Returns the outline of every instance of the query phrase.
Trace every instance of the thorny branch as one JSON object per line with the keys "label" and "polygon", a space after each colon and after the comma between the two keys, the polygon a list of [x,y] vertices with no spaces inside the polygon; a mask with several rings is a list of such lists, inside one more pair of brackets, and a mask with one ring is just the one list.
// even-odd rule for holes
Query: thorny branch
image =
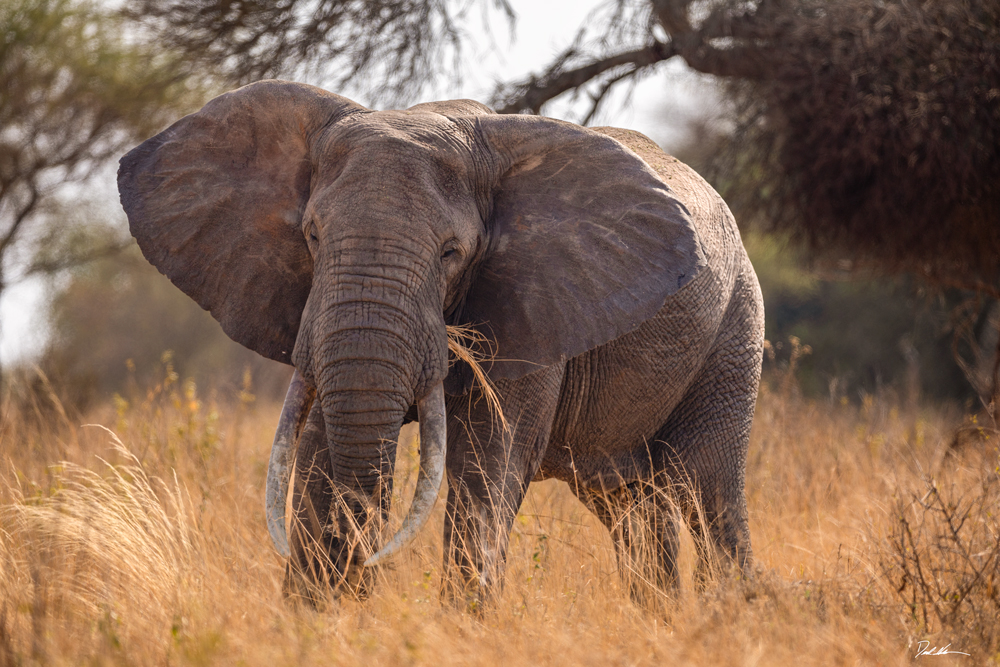
{"label": "thorny branch", "polygon": [[593,118],[601,101],[616,84],[634,77],[644,70],[675,56],[682,56],[690,67],[703,73],[721,76],[734,76],[753,79],[766,76],[763,55],[768,49],[759,42],[768,38],[769,30],[758,15],[769,4],[759,3],[755,12],[734,11],[734,3],[720,5],[695,26],[690,18],[693,0],[652,0],[652,17],[648,34],[652,35],[654,26],[658,24],[668,35],[668,41],[655,40],[642,48],[601,56],[576,67],[566,68],[578,53],[576,47],[566,50],[542,75],[532,75],[522,82],[498,88],[494,95],[493,104],[500,113],[539,112],[546,103],[568,91],[580,88],[599,79],[610,70],[629,65],[626,70],[603,82],[598,92],[592,96],[592,104],[584,123]]}
{"label": "thorny branch", "polygon": [[[647,47],[597,60],[576,68],[567,70],[562,69],[565,63],[573,54],[572,50],[563,54],[554,65],[539,77],[533,77],[506,90],[500,88],[495,95],[494,103],[499,113],[517,113],[525,111],[537,114],[545,103],[567,91],[580,87],[608,71],[621,66],[632,66],[624,74],[617,77],[612,81],[616,82],[635,74],[641,69],[673,57],[676,53],[671,44],[657,41]],[[595,108],[603,94],[594,99]]]}
{"label": "thorny branch", "polygon": [[889,536],[891,559],[881,564],[888,577],[901,581],[896,590],[915,618],[919,617],[928,633],[949,629],[976,633],[993,624],[1000,607],[1000,589],[996,578],[1000,572],[1000,531],[992,508],[996,500],[996,490],[987,486],[975,497],[953,499],[943,495],[931,481],[925,494],[909,503],[898,501],[894,509],[898,522]]}

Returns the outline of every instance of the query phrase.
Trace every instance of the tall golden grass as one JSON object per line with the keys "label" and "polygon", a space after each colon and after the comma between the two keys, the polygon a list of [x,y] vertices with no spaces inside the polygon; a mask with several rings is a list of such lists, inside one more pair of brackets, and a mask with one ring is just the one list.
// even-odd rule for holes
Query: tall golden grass
{"label": "tall golden grass", "polygon": [[[635,607],[618,575],[612,543],[604,529],[560,482],[534,483],[511,534],[505,588],[493,608],[476,616],[440,603],[442,502],[415,546],[381,573],[374,595],[364,603],[343,599],[318,612],[282,601],[283,564],[270,545],[264,521],[263,492],[268,451],[280,406],[256,401],[246,386],[237,396],[208,399],[169,370],[160,385],[113,400],[84,417],[68,416],[50,396],[10,398],[0,408],[0,665],[253,665],[352,664],[481,665],[508,664],[911,665],[921,647],[967,652],[915,658],[941,665],[1000,663],[1000,484],[996,430],[967,423],[978,435],[956,449],[951,436],[962,416],[941,408],[902,409],[891,398],[866,396],[859,406],[802,399],[785,377],[763,388],[758,404],[747,473],[751,528],[757,571],[750,583],[719,574],[703,588],[693,585],[692,541],[683,539],[680,589],[651,610]],[[416,453],[401,447],[395,489],[397,522],[415,482]]]}

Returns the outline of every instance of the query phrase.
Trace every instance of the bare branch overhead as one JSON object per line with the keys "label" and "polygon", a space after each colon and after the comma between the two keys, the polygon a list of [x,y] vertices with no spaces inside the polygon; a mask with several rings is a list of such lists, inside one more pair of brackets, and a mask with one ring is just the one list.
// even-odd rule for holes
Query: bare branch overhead
{"label": "bare branch overhead", "polygon": [[153,30],[168,47],[184,52],[190,58],[223,74],[231,83],[242,84],[264,78],[316,75],[338,90],[352,83],[366,91],[373,102],[392,103],[412,100],[442,73],[456,80],[461,74],[460,56],[467,36],[463,26],[476,4],[484,17],[496,11],[512,26],[514,14],[507,0],[479,0],[473,3],[456,0],[403,1],[393,0],[279,0],[275,2],[232,2],[228,0],[129,0],[126,4],[127,15]]}
{"label": "bare branch overhead", "polygon": [[494,94],[494,104],[499,113],[518,113],[524,111],[538,114],[545,103],[566,92],[580,87],[609,71],[629,65],[627,72],[629,76],[641,69],[670,58],[676,53],[671,44],[659,42],[655,42],[647,47],[603,58],[572,69],[561,69],[569,53],[558,60],[556,64],[539,77],[533,77],[522,83],[509,86],[501,86]]}

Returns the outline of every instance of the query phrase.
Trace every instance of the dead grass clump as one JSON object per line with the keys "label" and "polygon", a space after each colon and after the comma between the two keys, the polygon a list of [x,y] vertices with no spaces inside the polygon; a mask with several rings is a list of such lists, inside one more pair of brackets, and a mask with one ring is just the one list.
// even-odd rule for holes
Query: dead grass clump
{"label": "dead grass clump", "polygon": [[944,637],[958,645],[980,647],[986,656],[1000,652],[1000,485],[997,476],[988,476],[978,488],[957,489],[953,486],[944,493],[934,481],[927,481],[925,494],[896,499],[891,509],[896,520],[890,524],[885,546],[880,553],[880,565],[883,573],[908,611],[908,617],[922,635]]}
{"label": "dead grass clump", "polygon": [[[114,435],[116,453],[129,463],[122,465],[105,464],[103,474],[67,462],[55,465],[51,487],[46,494],[36,487],[16,488],[14,501],[3,508],[2,518],[6,531],[3,586],[4,612],[26,607],[31,609],[32,654],[44,657],[48,640],[58,642],[62,627],[76,619],[90,619],[92,628],[80,649],[98,656],[107,649],[139,642],[166,648],[171,643],[171,630],[185,614],[185,609],[205,581],[204,558],[205,545],[191,514],[191,499],[176,478],[166,481],[150,477]],[[16,622],[17,614],[10,614],[10,620]]]}
{"label": "dead grass clump", "polygon": [[494,350],[486,350],[492,344],[488,338],[471,327],[450,325],[446,327],[448,339],[448,350],[456,359],[469,367],[475,381],[475,386],[482,394],[501,431],[505,433],[509,431],[509,426],[504,416],[498,395],[495,388],[483,368],[483,364],[492,361],[494,354]]}
{"label": "dead grass clump", "polygon": [[[639,503],[618,524],[636,530],[635,567],[621,577],[613,543],[603,524],[560,482],[533,483],[510,534],[504,588],[493,606],[477,617],[441,602],[443,502],[413,546],[380,571],[372,596],[363,604],[342,598],[319,612],[282,601],[283,563],[268,542],[262,499],[268,452],[280,405],[254,401],[249,385],[234,397],[202,398],[196,386],[169,373],[158,385],[109,401],[75,423],[101,423],[116,432],[119,444],[102,429],[69,425],[59,417],[41,427],[9,404],[0,408],[0,664],[199,665],[218,663],[268,667],[309,664],[364,665],[626,664],[911,665],[920,641],[972,654],[928,657],[940,666],[998,660],[996,617],[997,453],[994,439],[949,454],[950,436],[962,415],[932,407],[902,408],[887,396],[865,396],[860,406],[807,400],[780,382],[761,391],[748,463],[747,492],[756,570],[749,582],[730,575],[724,566],[697,572],[695,537],[680,529],[676,586],[666,592],[646,566],[659,538],[639,529],[652,517],[677,521],[684,488],[644,499],[677,502]],[[415,482],[416,442],[404,438],[398,450],[391,521],[398,525]],[[630,597],[636,582],[652,592],[652,604],[639,606]],[[928,495],[927,478],[936,480],[937,494]]]}

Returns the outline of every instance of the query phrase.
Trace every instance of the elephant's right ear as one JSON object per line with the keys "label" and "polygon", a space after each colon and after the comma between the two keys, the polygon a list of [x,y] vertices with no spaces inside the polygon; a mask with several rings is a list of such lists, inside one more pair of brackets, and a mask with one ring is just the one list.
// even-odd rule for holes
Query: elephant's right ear
{"label": "elephant's right ear", "polygon": [[146,258],[182,290],[215,317],[229,337],[267,357],[288,364],[312,281],[312,260],[302,233],[301,218],[308,199],[313,168],[310,145],[320,130],[351,114],[368,111],[350,100],[311,86],[281,81],[261,81],[217,97],[199,111],[184,118],[131,151],[120,160],[118,186],[131,231]]}

